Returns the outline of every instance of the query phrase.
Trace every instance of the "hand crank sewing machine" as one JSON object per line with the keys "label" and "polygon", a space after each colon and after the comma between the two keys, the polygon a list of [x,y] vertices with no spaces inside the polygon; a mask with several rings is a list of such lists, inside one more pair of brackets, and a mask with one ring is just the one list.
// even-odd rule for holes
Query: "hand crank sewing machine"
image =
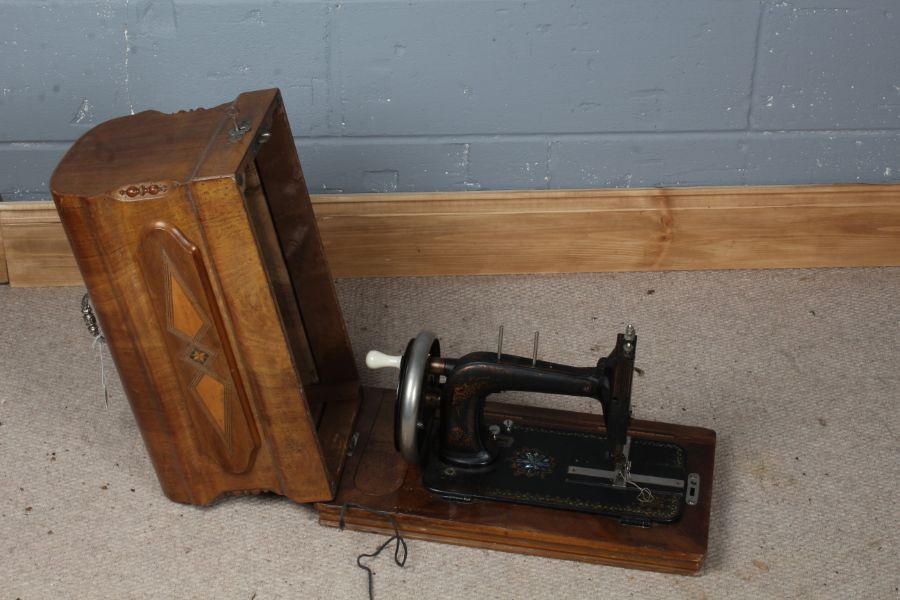
{"label": "hand crank sewing machine", "polygon": [[[369,366],[400,368],[398,391],[362,388],[280,93],[276,89],[245,93],[226,105],[168,115],[149,111],[100,124],[74,143],[51,178],[51,189],[101,327],[165,494],[174,501],[203,505],[229,493],[272,492],[315,505],[322,524],[388,532],[396,520],[405,536],[530,554],[681,573],[696,573],[706,555],[716,434],[700,428],[631,419],[631,392],[637,337],[631,327],[619,334],[613,351],[593,366],[579,368],[492,352],[476,352],[454,359],[442,357],[436,337],[424,332],[411,341],[401,358],[370,353]],[[491,402],[489,396],[509,389],[595,398],[602,406],[602,415]]]}
{"label": "hand crank sewing machine", "polygon": [[[502,327],[496,353],[474,352],[457,359],[441,358],[439,342],[433,334],[425,331],[410,341],[403,356],[391,356],[372,350],[365,359],[370,368],[394,367],[400,370],[394,421],[394,444],[405,460],[420,466],[424,488],[446,499],[458,501],[494,500],[611,515],[626,523],[648,525],[652,522],[671,522],[680,517],[683,504],[696,505],[699,492],[699,475],[686,472],[685,450],[673,443],[654,440],[633,440],[629,434],[631,418],[631,395],[637,339],[632,325],[618,336],[613,351],[593,367],[579,368],[537,360],[537,334],[533,359],[502,354]],[[606,432],[581,432],[515,424],[511,419],[491,421],[484,416],[486,396],[506,391],[532,392],[593,398],[601,402]]]}

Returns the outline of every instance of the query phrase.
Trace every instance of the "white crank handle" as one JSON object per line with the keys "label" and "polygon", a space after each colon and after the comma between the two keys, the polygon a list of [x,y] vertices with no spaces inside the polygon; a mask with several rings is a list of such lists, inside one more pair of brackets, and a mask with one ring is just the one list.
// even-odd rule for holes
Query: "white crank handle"
{"label": "white crank handle", "polygon": [[376,350],[372,350],[367,353],[365,362],[368,368],[373,369],[379,369],[388,367],[393,368],[400,369],[401,366],[402,356],[394,356],[386,354]]}

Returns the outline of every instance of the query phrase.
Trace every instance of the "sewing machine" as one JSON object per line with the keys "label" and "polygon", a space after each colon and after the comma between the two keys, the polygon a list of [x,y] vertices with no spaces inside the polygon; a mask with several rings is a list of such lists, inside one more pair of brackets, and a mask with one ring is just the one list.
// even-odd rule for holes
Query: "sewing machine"
{"label": "sewing machine", "polygon": [[[608,515],[633,525],[671,522],[680,518],[684,504],[696,504],[700,483],[697,473],[687,473],[685,450],[675,443],[634,438],[629,433],[632,385],[638,338],[631,324],[618,336],[613,350],[591,367],[580,368],[537,360],[537,335],[532,359],[502,353],[502,327],[496,352],[474,352],[457,359],[441,357],[439,340],[431,332],[422,332],[409,342],[403,356],[392,356],[373,350],[366,355],[366,365],[373,369],[392,367],[400,370],[394,421],[394,448],[411,464],[420,466],[423,487],[447,500],[468,502],[478,500],[509,502]],[[486,396],[507,391],[531,392],[595,398],[602,406],[605,432],[585,432],[537,427],[484,417]]]}

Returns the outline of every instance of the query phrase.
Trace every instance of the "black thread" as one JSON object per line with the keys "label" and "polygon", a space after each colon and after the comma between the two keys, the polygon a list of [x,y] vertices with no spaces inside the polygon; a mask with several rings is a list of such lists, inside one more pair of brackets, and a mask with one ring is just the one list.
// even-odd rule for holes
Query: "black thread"
{"label": "black thread", "polygon": [[393,527],[395,533],[371,554],[362,553],[357,558],[357,566],[367,572],[369,600],[374,600],[374,573],[371,568],[361,562],[365,558],[372,558],[376,557],[393,542],[397,541],[394,552],[394,562],[401,568],[405,566],[408,554],[406,540],[401,536],[398,524],[394,516],[389,513],[354,503],[344,503],[341,508],[339,523],[339,529],[343,530],[345,526],[345,515],[347,510],[351,508],[362,510],[388,519]]}

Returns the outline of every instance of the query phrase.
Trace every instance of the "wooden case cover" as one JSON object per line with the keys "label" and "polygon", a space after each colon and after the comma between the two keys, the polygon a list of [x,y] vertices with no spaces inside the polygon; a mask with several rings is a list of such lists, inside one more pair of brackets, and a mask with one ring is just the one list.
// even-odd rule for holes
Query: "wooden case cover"
{"label": "wooden case cover", "polygon": [[360,403],[357,372],[280,93],[274,89],[241,94],[233,103],[167,115],[152,110],[102,123],[79,139],[61,161],[51,180],[52,193],[101,326],[166,496],[182,503],[207,504],[223,493],[273,491],[299,502],[331,499],[335,494]]}

